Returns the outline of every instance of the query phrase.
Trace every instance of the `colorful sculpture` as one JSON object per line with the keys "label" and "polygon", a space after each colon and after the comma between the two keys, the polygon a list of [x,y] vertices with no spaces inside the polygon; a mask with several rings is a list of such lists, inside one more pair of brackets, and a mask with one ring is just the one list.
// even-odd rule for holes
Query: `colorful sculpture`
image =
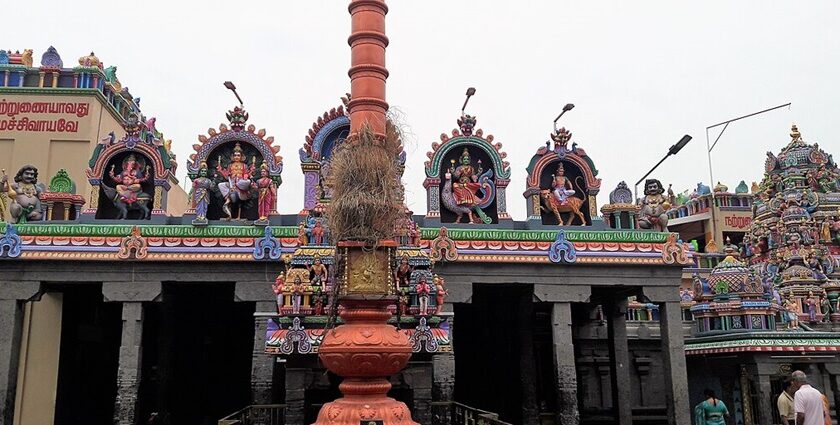
{"label": "colorful sculpture", "polygon": [[222,157],[218,156],[217,166],[217,170],[227,181],[219,184],[218,187],[224,199],[223,210],[229,220],[233,218],[231,207],[234,207],[237,211],[237,220],[242,219],[242,210],[244,206],[251,198],[252,181],[250,180],[255,170],[255,158],[252,158],[251,165],[245,164],[240,143],[236,143],[228,162],[227,166],[223,166]]}
{"label": "colorful sculpture", "polygon": [[456,214],[455,223],[460,223],[465,214],[470,224],[481,222],[488,224],[493,221],[483,211],[492,201],[495,195],[495,187],[492,182],[493,172],[491,168],[484,172],[480,158],[477,163],[477,167],[473,167],[468,150],[465,146],[456,167],[454,158],[445,176],[445,180],[441,195],[441,199],[445,207]]}
{"label": "colorful sculpture", "polygon": [[270,177],[268,167],[266,163],[263,163],[260,167],[260,177],[256,180],[255,184],[258,194],[258,199],[257,197],[259,219],[255,224],[268,224],[268,219],[269,215],[276,207],[276,186],[273,179]]}
{"label": "colorful sculpture", "polygon": [[[208,135],[202,135],[198,137],[200,143],[192,145],[195,152],[187,158],[187,175],[192,179],[198,178],[202,164],[206,164],[208,169],[207,177],[214,180],[218,191],[211,191],[206,219],[210,221],[222,219],[227,220],[254,220],[254,224],[267,225],[271,215],[276,213],[277,189],[282,182],[281,175],[283,168],[282,158],[279,154],[280,147],[275,144],[273,137],[267,137],[264,129],[257,130],[255,126],[247,124],[249,114],[242,108],[238,106],[226,113],[229,124],[219,124],[218,129],[212,128],[208,129]],[[194,209],[188,209],[184,218],[193,218]],[[160,149],[165,149],[165,142]]]}
{"label": "colorful sculpture", "polygon": [[284,295],[285,275],[282,271],[276,278],[274,283],[272,285],[272,289],[276,296],[276,302],[277,306],[278,314],[283,314],[282,309],[284,305]]}
{"label": "colorful sculpture", "polygon": [[586,154],[585,150],[572,143],[571,150],[568,146],[573,134],[565,128],[555,128],[546,144],[538,148],[536,154],[532,157],[526,170],[528,174],[524,196],[527,202],[528,220],[528,228],[538,228],[548,225],[591,225],[594,220],[598,220],[596,196],[600,189],[601,180],[596,177],[598,173],[591,158]]}
{"label": "colorful sculpture", "polygon": [[436,291],[436,307],[435,314],[439,315],[442,311],[446,296],[448,292],[445,288],[445,279],[435,274],[433,278],[433,283],[435,287]]}
{"label": "colorful sculpture", "polygon": [[667,198],[662,194],[665,192],[659,180],[653,179],[648,179],[645,183],[644,197],[640,201],[641,209],[639,213],[639,221],[638,223],[640,228],[663,232],[667,232],[668,217],[667,212],[670,207]]}
{"label": "colorful sculpture", "polygon": [[440,222],[450,223],[487,224],[495,223],[512,226],[512,220],[507,212],[505,192],[510,176],[510,168],[500,143],[495,143],[492,135],[485,136],[483,130],[475,129],[476,117],[464,114],[457,120],[459,128],[440,136],[441,143],[432,143],[432,150],[426,154],[429,159],[425,164],[426,179],[423,184],[427,191],[427,203],[426,224]]}
{"label": "colorful sculpture", "polygon": [[395,276],[396,288],[398,292],[409,287],[411,276],[411,274],[414,269],[409,263],[409,259],[407,255],[403,255],[400,260],[400,262],[395,271]]}
{"label": "colorful sculpture", "polygon": [[202,163],[198,173],[198,177],[193,180],[193,187],[191,195],[192,205],[196,213],[196,217],[192,222],[193,225],[206,225],[208,222],[207,217],[207,213],[210,202],[211,192],[215,185],[214,181],[208,178],[208,171],[206,163]]}
{"label": "colorful sculpture", "polygon": [[141,211],[140,220],[149,218],[151,212],[147,205],[152,198],[150,194],[142,192],[141,184],[145,182],[150,178],[149,167],[143,158],[130,154],[123,160],[120,174],[115,174],[115,165],[111,164],[108,175],[115,184],[115,189],[103,184],[102,187],[107,197],[120,212],[115,219],[126,219],[130,210],[137,210]]}
{"label": "colorful sculpture", "polygon": [[44,183],[38,183],[38,169],[31,165],[26,165],[21,167],[15,176],[12,183],[9,182],[4,169],[2,178],[0,178],[0,192],[5,192],[11,202],[9,210],[13,222],[19,224],[24,224],[30,221],[37,221],[43,219],[43,214],[41,210],[41,202],[38,196],[45,191]]}
{"label": "colorful sculpture", "polygon": [[314,259],[314,263],[310,266],[308,268],[312,275],[310,282],[311,286],[319,288],[321,290],[325,290],[328,282],[328,272],[327,268],[321,261],[320,255],[315,254]]}
{"label": "colorful sculpture", "polygon": [[419,276],[418,282],[416,286],[416,292],[418,297],[419,305],[419,316],[426,316],[428,312],[429,299],[431,291],[431,287],[428,283],[425,274]]}

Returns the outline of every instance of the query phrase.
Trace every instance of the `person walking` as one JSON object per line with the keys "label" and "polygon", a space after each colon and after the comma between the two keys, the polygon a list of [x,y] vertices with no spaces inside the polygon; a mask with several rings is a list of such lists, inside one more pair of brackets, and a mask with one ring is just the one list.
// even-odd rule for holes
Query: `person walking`
{"label": "person walking", "polygon": [[721,400],[717,399],[714,392],[707,388],[704,392],[704,396],[706,399],[697,405],[694,410],[695,421],[695,425],[726,425],[725,419],[729,416],[729,414],[727,407]]}
{"label": "person walking", "polygon": [[794,409],[796,413],[796,425],[825,425],[825,412],[822,393],[808,384],[806,374],[798,370],[792,373],[791,376],[795,390],[794,401]]}
{"label": "person walking", "polygon": [[783,391],[779,396],[777,400],[777,405],[782,425],[795,425],[796,417],[794,406],[794,396],[795,392],[792,379],[788,379],[784,381],[784,387]]}

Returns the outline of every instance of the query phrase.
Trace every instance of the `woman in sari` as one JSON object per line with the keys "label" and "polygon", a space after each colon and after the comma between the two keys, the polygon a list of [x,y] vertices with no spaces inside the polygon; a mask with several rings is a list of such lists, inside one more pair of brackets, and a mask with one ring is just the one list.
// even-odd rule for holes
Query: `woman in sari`
{"label": "woman in sari", "polygon": [[726,425],[726,418],[729,414],[727,407],[721,400],[717,399],[713,391],[707,388],[704,392],[705,400],[697,405],[694,410],[695,425]]}

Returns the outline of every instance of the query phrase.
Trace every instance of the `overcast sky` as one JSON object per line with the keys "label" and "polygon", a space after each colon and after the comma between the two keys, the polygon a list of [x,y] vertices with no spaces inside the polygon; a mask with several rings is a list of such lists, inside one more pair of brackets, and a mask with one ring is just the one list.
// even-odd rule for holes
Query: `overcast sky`
{"label": "overcast sky", "polygon": [[[594,160],[603,180],[600,205],[621,179],[632,185],[686,132],[695,138],[679,155],[668,159],[653,175],[679,191],[709,180],[705,128],[718,122],[788,102],[793,106],[732,124],[713,153],[714,176],[734,189],[739,180],[761,180],[766,150],[778,151],[789,141],[789,124],[797,123],[806,141],[817,142],[832,154],[840,155],[840,1],[784,2],[752,1],[655,2],[615,1],[390,0],[387,21],[388,47],[388,102],[401,111],[408,126],[406,184],[409,205],[417,214],[426,212],[423,163],[432,142],[453,128],[468,85],[478,89],[466,112],[478,115],[478,126],[504,144],[513,172],[507,198],[509,211],[517,221],[525,218],[525,167],[535,151],[547,141],[552,121],[566,102],[577,106],[560,121]],[[224,115],[237,101],[221,82],[234,80],[250,114],[250,123],[265,129],[280,144],[285,166],[278,207],[281,213],[296,213],[302,208],[303,180],[297,153],[313,121],[325,111],[340,104],[339,97],[349,91],[348,2],[340,0],[272,1],[88,1],[83,7],[70,1],[27,1],[2,23],[2,48],[34,48],[36,66],[47,46],[55,45],[68,67],[92,49],[106,66],[117,65],[119,80],[141,99],[144,114],[157,117],[158,128],[174,141],[183,185],[185,161],[198,135],[226,120]]]}

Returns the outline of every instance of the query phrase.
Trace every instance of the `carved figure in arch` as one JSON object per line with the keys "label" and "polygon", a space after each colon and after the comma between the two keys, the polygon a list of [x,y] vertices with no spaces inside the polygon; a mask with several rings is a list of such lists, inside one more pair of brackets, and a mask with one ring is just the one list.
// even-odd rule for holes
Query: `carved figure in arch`
{"label": "carved figure in arch", "polygon": [[569,197],[576,194],[571,181],[565,176],[565,170],[561,161],[553,178],[552,185],[553,193],[556,199],[561,205],[565,203]]}
{"label": "carved figure in arch", "polygon": [[151,176],[150,168],[142,157],[138,158],[134,154],[130,154],[123,160],[120,173],[115,173],[115,164],[111,165],[108,174],[112,181],[116,184],[114,189],[102,183],[102,188],[106,196],[119,211],[115,219],[127,219],[129,211],[134,210],[140,211],[140,219],[150,219],[151,211],[147,205],[153,196],[142,191],[141,184],[149,180]]}
{"label": "carved figure in arch", "polygon": [[[455,159],[451,160],[451,164],[445,175],[445,180],[441,195],[442,202],[447,209],[455,213],[457,217],[455,223],[460,223],[465,214],[471,224],[481,222],[488,224],[493,221],[483,210],[495,199],[495,186],[492,180],[493,174],[492,168],[484,171],[479,159],[477,167],[473,167],[468,150],[465,147],[459,159],[459,165],[455,167]],[[476,194],[480,192],[480,197]]]}
{"label": "carved figure in arch", "polygon": [[237,206],[237,219],[242,218],[242,205],[251,199],[251,190],[253,182],[250,180],[255,171],[255,158],[252,159],[252,163],[249,165],[245,163],[242,150],[240,143],[236,143],[227,166],[223,166],[221,156],[219,156],[217,164],[217,170],[227,181],[219,184],[218,187],[224,199],[224,204],[221,208],[227,216],[228,220],[233,218],[231,206]]}
{"label": "carved figure in arch", "polygon": [[9,211],[13,222],[21,224],[31,221],[42,220],[41,204],[39,196],[45,189],[44,183],[37,183],[38,169],[31,165],[25,165],[19,169],[13,180],[13,184],[9,182],[4,169],[2,178],[0,178],[0,192],[5,192],[12,202],[9,207]]}
{"label": "carved figure in arch", "polygon": [[645,183],[644,197],[640,201],[642,206],[639,215],[639,226],[640,228],[663,232],[668,232],[667,226],[668,220],[667,212],[671,205],[663,194],[665,191],[660,181],[655,179],[648,179]]}

